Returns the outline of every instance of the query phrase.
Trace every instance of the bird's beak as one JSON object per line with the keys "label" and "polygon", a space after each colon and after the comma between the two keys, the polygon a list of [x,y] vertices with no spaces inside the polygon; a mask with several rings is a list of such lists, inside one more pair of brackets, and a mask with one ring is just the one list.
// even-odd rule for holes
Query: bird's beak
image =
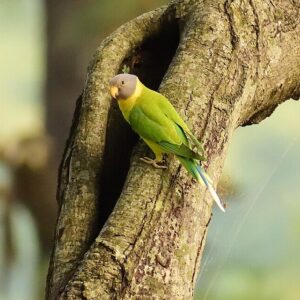
{"label": "bird's beak", "polygon": [[118,95],[118,88],[115,86],[111,86],[110,89],[111,96],[115,99],[117,99]]}

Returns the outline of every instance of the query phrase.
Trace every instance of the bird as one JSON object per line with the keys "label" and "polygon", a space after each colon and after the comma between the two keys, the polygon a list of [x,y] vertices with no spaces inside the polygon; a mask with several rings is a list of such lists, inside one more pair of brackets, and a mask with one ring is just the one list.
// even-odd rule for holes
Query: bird
{"label": "bird", "polygon": [[139,158],[144,162],[158,168],[164,169],[167,166],[163,165],[164,159],[164,155],[173,154],[180,162],[191,176],[198,182],[206,186],[212,197],[220,209],[225,213],[225,209],[220,199],[213,186],[212,180],[204,170],[201,164],[205,159],[203,147],[177,112],[169,100],[162,94],[148,88],[142,83],[136,75],[125,73],[114,76],[109,83],[109,88],[112,98],[116,100],[124,118],[129,124],[134,132],[136,132],[149,147],[153,151],[155,158],[144,157]]}

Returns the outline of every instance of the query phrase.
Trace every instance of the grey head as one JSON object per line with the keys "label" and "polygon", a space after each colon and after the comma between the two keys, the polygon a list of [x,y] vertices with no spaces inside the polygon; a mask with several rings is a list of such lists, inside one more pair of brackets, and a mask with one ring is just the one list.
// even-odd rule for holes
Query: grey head
{"label": "grey head", "polygon": [[136,75],[128,74],[118,74],[110,80],[109,84],[110,86],[110,92],[112,96],[112,97],[118,100],[124,100],[128,98],[133,95],[134,91],[135,91],[138,80],[138,78]]}

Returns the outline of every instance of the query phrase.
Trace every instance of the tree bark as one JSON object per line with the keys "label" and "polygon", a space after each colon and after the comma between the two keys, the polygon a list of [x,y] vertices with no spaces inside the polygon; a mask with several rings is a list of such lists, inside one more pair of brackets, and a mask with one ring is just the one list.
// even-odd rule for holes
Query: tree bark
{"label": "tree bark", "polygon": [[78,101],[70,136],[61,167],[58,192],[60,210],[56,228],[56,238],[48,275],[47,299],[192,299],[211,214],[212,199],[203,187],[199,187],[173,157],[168,157],[168,170],[158,170],[139,161],[139,157],[149,153],[147,147],[136,138],[125,123],[107,91],[108,81],[126,65],[149,87],[157,89],[169,98],[204,145],[206,157],[205,168],[216,184],[222,170],[228,144],[235,128],[259,122],[271,114],[278,104],[290,98],[298,99],[300,92],[300,37],[299,2],[291,0],[220,0],[216,1],[174,0],[167,6],[145,14],[125,24],[106,39],[97,50],[88,70],[88,76],[82,97]]}

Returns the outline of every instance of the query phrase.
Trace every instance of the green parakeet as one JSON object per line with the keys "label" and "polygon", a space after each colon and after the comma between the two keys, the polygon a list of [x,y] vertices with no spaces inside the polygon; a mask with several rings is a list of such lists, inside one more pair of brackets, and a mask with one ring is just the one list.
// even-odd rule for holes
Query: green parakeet
{"label": "green parakeet", "polygon": [[176,111],[168,99],[161,94],[148,88],[141,83],[137,76],[129,74],[120,74],[111,79],[110,84],[110,93],[118,102],[119,107],[125,119],[136,133],[142,138],[155,154],[155,159],[151,159],[146,157],[140,159],[158,168],[166,168],[160,164],[163,160],[163,154],[173,154],[178,158],[181,163],[192,176],[196,180],[200,183],[205,184],[213,198],[221,210],[225,212],[224,208],[219,197],[213,187],[212,182],[200,164],[204,159],[202,146]]}

